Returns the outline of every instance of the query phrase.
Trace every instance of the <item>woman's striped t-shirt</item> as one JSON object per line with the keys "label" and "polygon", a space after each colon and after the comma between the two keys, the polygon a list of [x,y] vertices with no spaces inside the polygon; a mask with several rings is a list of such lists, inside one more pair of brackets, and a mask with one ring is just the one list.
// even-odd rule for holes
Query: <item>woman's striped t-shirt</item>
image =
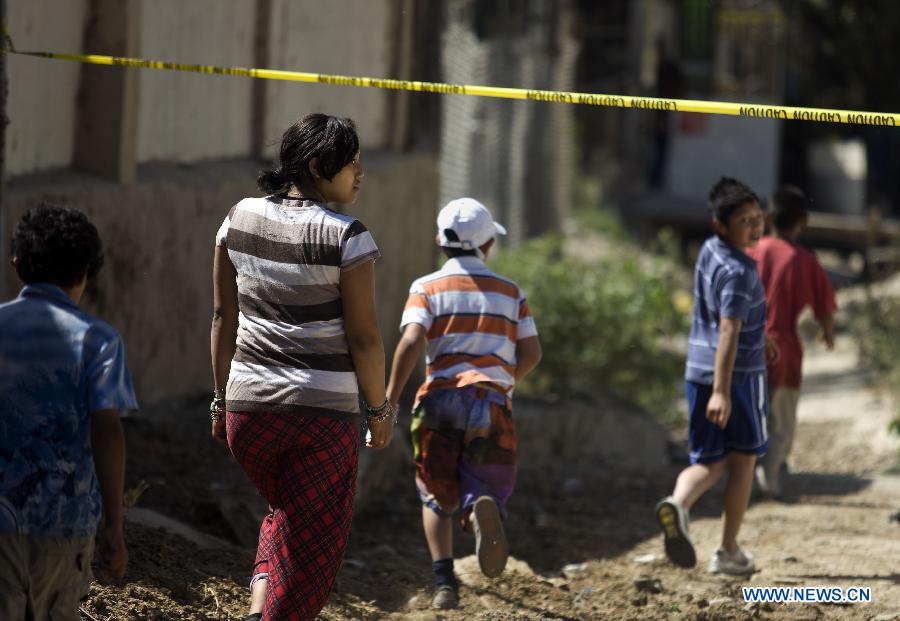
{"label": "woman's striped t-shirt", "polygon": [[359,413],[357,380],[344,330],[339,282],[341,273],[381,256],[369,231],[354,217],[334,212],[321,203],[270,196],[244,199],[232,208],[217,234],[216,244],[225,248],[237,272],[239,320],[236,348],[225,395],[229,411],[277,411],[329,417],[351,416]]}
{"label": "woman's striped t-shirt", "polygon": [[418,391],[416,403],[428,393],[450,387],[459,387],[481,382],[491,382],[511,394],[515,384],[516,350],[517,341],[537,334],[536,326],[523,293],[515,282],[492,273],[478,257],[464,256],[448,260],[440,270],[413,282],[401,322],[401,330],[410,323],[420,324],[427,330],[426,381]]}

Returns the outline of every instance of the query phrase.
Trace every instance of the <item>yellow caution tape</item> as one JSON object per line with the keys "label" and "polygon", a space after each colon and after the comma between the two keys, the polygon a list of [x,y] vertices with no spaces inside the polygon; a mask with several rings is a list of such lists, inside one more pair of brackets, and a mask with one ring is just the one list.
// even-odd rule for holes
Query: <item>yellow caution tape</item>
{"label": "yellow caution tape", "polygon": [[611,107],[727,115],[764,118],[896,127],[900,125],[900,113],[889,113],[753,104],[715,101],[676,99],[554,91],[401,80],[264,69],[186,64],[113,56],[14,51],[8,48],[7,53],[101,65],[237,76],[265,79],[448,94],[477,96]]}

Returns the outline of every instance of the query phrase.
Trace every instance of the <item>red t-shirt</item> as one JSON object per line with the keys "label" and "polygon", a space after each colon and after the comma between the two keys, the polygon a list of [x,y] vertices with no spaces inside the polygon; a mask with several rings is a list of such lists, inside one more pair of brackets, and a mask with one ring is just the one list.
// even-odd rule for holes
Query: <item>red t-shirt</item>
{"label": "red t-shirt", "polygon": [[757,267],[766,295],[767,314],[766,334],[777,343],[780,349],[780,358],[777,364],[768,368],[770,388],[786,387],[799,388],[801,384],[802,347],[797,332],[797,322],[800,314],[807,305],[811,306],[816,318],[822,318],[834,313],[837,309],[833,288],[825,272],[812,252],[800,246],[781,239],[767,236],[761,239],[757,246],[746,251],[757,263]]}

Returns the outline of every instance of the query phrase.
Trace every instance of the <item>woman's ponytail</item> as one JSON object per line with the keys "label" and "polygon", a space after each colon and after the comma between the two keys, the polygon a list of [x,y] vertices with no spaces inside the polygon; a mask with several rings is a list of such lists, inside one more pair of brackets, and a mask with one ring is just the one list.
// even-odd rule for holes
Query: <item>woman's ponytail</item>
{"label": "woman's ponytail", "polygon": [[269,195],[282,193],[286,191],[290,188],[291,182],[287,178],[281,169],[261,171],[257,178],[257,185],[260,190]]}

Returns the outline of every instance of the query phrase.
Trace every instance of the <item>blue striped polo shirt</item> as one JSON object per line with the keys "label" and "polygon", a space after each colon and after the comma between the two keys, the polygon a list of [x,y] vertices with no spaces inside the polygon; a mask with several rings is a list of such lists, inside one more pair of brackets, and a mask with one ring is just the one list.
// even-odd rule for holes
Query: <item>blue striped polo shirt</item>
{"label": "blue striped polo shirt", "polygon": [[765,294],[753,259],[743,252],[731,246],[715,235],[705,242],[697,258],[694,280],[694,314],[689,339],[685,379],[702,384],[713,385],[720,317],[739,319],[742,323],[732,382],[738,384],[749,374],[766,372],[765,351],[765,331],[766,315]]}

